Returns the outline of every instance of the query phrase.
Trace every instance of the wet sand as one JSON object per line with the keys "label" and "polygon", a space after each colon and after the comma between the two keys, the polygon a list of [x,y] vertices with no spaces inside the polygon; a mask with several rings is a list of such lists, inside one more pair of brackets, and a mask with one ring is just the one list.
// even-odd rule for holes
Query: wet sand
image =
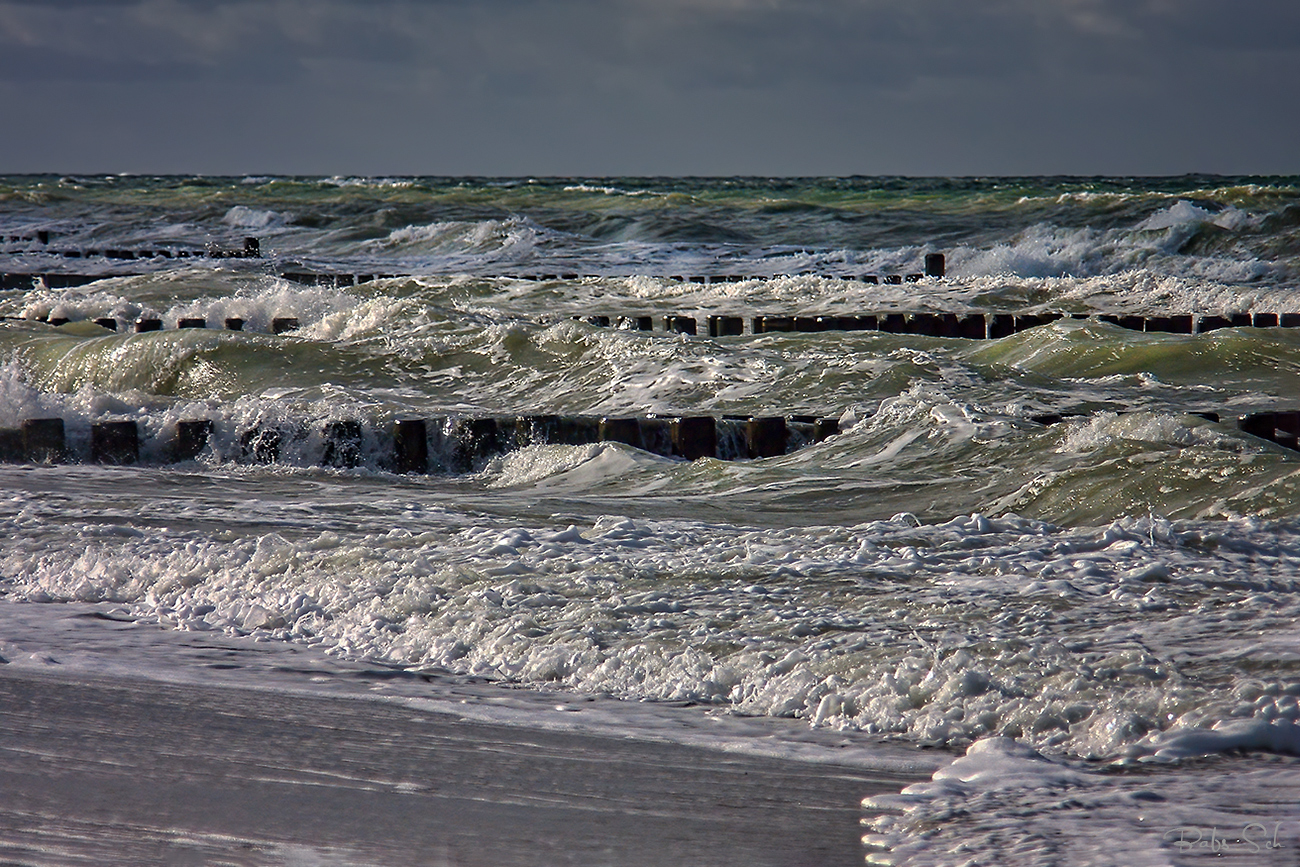
{"label": "wet sand", "polygon": [[918,778],[851,767],[777,759],[654,741],[495,724],[384,701],[230,686],[165,683],[150,679],[0,664],[0,865],[100,864],[469,865],[749,865],[853,865],[863,863],[859,803],[865,795],[897,790]]}

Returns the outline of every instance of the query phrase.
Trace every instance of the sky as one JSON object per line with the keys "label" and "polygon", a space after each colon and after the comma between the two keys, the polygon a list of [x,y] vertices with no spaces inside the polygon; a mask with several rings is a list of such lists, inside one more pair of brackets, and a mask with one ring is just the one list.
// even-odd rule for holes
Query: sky
{"label": "sky", "polygon": [[1300,174],[1300,2],[1289,0],[477,0],[0,0],[0,172],[211,174],[586,176],[649,175],[1042,175]]}

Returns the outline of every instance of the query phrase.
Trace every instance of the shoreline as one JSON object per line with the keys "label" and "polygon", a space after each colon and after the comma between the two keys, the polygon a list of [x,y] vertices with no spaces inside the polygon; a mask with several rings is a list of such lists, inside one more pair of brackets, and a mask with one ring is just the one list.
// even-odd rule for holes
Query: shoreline
{"label": "shoreline", "polygon": [[[943,762],[917,758],[916,768],[887,770],[765,756],[650,738],[478,719],[405,695],[377,699],[363,690],[283,689],[218,682],[170,682],[132,672],[120,661],[97,672],[84,656],[64,664],[52,653],[32,662],[14,657],[15,614],[60,619],[78,635],[123,649],[123,634],[154,640],[178,634],[108,619],[95,607],[13,609],[8,603],[0,645],[11,659],[0,667],[0,696],[5,732],[0,744],[0,861],[19,864],[130,863],[341,864],[536,865],[833,865],[863,862],[860,800],[869,795],[895,793]],[[197,653],[227,657],[244,640],[180,633]],[[290,680],[311,681],[311,667],[286,666],[280,658],[270,665]],[[77,645],[66,636],[57,641],[66,659]]]}

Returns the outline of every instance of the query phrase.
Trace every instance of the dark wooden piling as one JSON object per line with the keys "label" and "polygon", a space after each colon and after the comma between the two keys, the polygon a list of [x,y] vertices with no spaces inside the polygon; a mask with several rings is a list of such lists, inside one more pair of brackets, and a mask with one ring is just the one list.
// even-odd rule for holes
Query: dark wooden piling
{"label": "dark wooden piling", "polygon": [[523,444],[548,444],[581,445],[600,441],[600,419],[592,417],[552,415],[529,415],[516,418],[516,439]]}
{"label": "dark wooden piling", "polygon": [[1230,319],[1226,317],[1217,315],[1204,315],[1197,318],[1196,333],[1206,333],[1215,330],[1230,327],[1232,323]]}
{"label": "dark wooden piling", "polygon": [[511,419],[508,426],[503,426],[499,419],[488,417],[471,417],[457,420],[450,425],[451,453],[450,458],[453,468],[460,471],[469,471],[481,462],[494,455],[500,454],[515,442],[515,420]]}
{"label": "dark wooden piling", "polygon": [[1146,317],[1144,330],[1149,333],[1167,333],[1171,331],[1171,322],[1170,317],[1156,317]]}
{"label": "dark wooden piling", "polygon": [[673,437],[673,424],[670,418],[650,416],[638,420],[643,450],[662,456],[670,456],[674,454]]}
{"label": "dark wooden piling", "polygon": [[747,420],[744,430],[745,444],[747,456],[754,459],[778,456],[785,454],[788,438],[788,434],[785,417],[755,417]]}
{"label": "dark wooden piling", "polygon": [[959,337],[970,339],[986,339],[988,335],[988,325],[984,314],[969,314],[960,318],[959,323]]}
{"label": "dark wooden piling", "polygon": [[1128,330],[1141,331],[1145,331],[1146,327],[1146,321],[1145,317],[1134,315],[1120,315],[1117,325]]}
{"label": "dark wooden piling", "polygon": [[279,428],[258,425],[245,431],[240,435],[240,447],[242,457],[255,463],[267,464],[276,462],[280,456],[283,436]]}
{"label": "dark wooden piling", "polygon": [[1280,445],[1293,449],[1300,449],[1300,412],[1273,412],[1273,440]]}
{"label": "dark wooden piling", "polygon": [[22,425],[23,450],[26,460],[34,462],[46,462],[55,463],[67,460],[68,456],[66,445],[64,422],[61,418],[26,419]]}
{"label": "dark wooden piling", "polygon": [[1014,323],[1015,332],[1019,332],[1049,324],[1062,317],[1060,314],[1052,313],[1040,313],[1038,314],[1020,314],[1015,316]]}
{"label": "dark wooden piling", "polygon": [[649,316],[631,316],[629,317],[621,317],[618,322],[618,327],[625,330],[646,331],[653,331],[653,317]]}
{"label": "dark wooden piling", "polygon": [[716,422],[712,416],[677,417],[671,421],[670,428],[672,440],[673,453],[688,460],[694,460],[704,457],[715,457],[717,449]]}
{"label": "dark wooden piling", "polygon": [[793,330],[797,332],[819,332],[825,330],[824,325],[820,318],[813,316],[795,316],[793,319]]}
{"label": "dark wooden piling", "polygon": [[921,336],[940,336],[941,318],[933,313],[919,312],[908,315],[905,327],[906,333]]}
{"label": "dark wooden piling", "polygon": [[137,464],[139,457],[139,437],[137,424],[132,420],[95,423],[92,427],[91,448],[91,460],[97,463],[117,465]]}
{"label": "dark wooden piling", "polygon": [[1272,439],[1275,426],[1273,414],[1265,412],[1249,414],[1238,419],[1238,428],[1244,432],[1263,439]]}
{"label": "dark wooden piling", "polygon": [[393,439],[394,437],[395,471],[399,473],[427,473],[429,466],[428,430],[424,419],[399,419],[394,422]]}
{"label": "dark wooden piling", "polygon": [[353,468],[360,465],[363,439],[362,427],[359,421],[349,419],[328,421],[324,428],[324,447],[322,461],[323,465],[338,468]]}
{"label": "dark wooden piling", "polygon": [[697,334],[697,324],[694,317],[678,315],[668,315],[663,318],[663,324],[664,330],[668,332],[692,335]]}
{"label": "dark wooden piling", "polygon": [[214,429],[214,423],[206,418],[197,420],[184,420],[177,423],[176,435],[172,445],[172,458],[176,461],[186,461],[196,459],[207,446]]}
{"label": "dark wooden piling", "polygon": [[796,328],[795,318],[790,316],[780,316],[766,315],[762,317],[762,333],[781,333],[794,332]]}
{"label": "dark wooden piling", "polygon": [[907,323],[907,318],[905,314],[901,313],[889,313],[878,317],[878,326],[880,331],[895,334],[901,334],[906,333]]}
{"label": "dark wooden piling", "polygon": [[0,429],[0,462],[12,463],[23,462],[26,458],[22,428]]}
{"label": "dark wooden piling", "polygon": [[599,437],[602,442],[617,442],[637,448],[644,448],[639,419],[626,417],[604,417],[599,420]]}
{"label": "dark wooden piling", "polygon": [[818,418],[813,422],[812,436],[813,442],[820,442],[832,436],[838,435],[840,431],[839,423],[839,419],[835,418]]}
{"label": "dark wooden piling", "polygon": [[1010,336],[1016,332],[1016,318],[1013,314],[998,313],[988,317],[989,322],[987,335],[989,339],[998,339]]}
{"label": "dark wooden piling", "polygon": [[708,319],[709,337],[733,336],[743,334],[744,328],[744,318],[737,316],[710,315]]}

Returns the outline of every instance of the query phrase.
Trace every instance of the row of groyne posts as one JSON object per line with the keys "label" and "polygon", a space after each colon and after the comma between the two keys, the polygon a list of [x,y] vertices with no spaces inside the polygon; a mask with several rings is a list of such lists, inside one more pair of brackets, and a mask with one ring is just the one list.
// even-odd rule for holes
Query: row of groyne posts
{"label": "row of groyne posts", "polygon": [[[1013,314],[900,312],[857,315],[763,315],[751,317],[747,325],[745,317],[730,315],[707,316],[707,333],[711,337],[797,332],[864,331],[909,335],[977,339],[998,339],[1064,319],[1085,320],[1094,318],[1126,329],[1150,333],[1199,334],[1230,327],[1300,327],[1300,313],[1243,313],[1224,316],[1187,314],[1167,316],[1069,314],[1056,312]],[[653,331],[655,323],[652,316],[615,317],[592,315],[572,317],[591,325],[639,331]],[[698,334],[699,323],[693,316],[667,315],[662,318],[662,331],[692,335]]]}
{"label": "row of groyne posts", "polygon": [[[706,316],[707,333],[711,338],[752,334],[864,331],[897,334],[974,339],[998,339],[1063,319],[1085,320],[1093,318],[1129,330],[1151,333],[1199,334],[1230,327],[1300,327],[1300,312],[1243,312],[1224,315],[1186,313],[1161,316],[1048,312],[1016,313],[877,312],[868,314],[832,315],[766,314],[749,317],[719,314]],[[656,317],[642,314],[617,316],[598,314],[571,317],[590,325],[645,332],[656,331]],[[308,272],[286,272],[280,276],[305,284],[339,286],[399,275],[340,274]],[[3,274],[0,279],[5,289],[28,285],[35,279],[45,280],[47,285],[77,285],[103,277],[90,275]],[[660,329],[666,333],[696,335],[700,330],[700,321],[693,316],[670,314],[660,317]],[[705,284],[771,278],[727,275],[708,275],[671,278]],[[925,277],[944,277],[946,270],[945,255],[936,253],[925,256]],[[269,331],[279,335],[299,329],[300,323],[296,316],[273,317]],[[155,317],[144,317],[125,324],[136,333],[163,330],[164,321]],[[532,280],[579,279],[581,274],[551,274],[499,275],[507,278]],[[177,329],[199,329],[211,327],[205,317],[181,317],[174,322]],[[224,255],[259,256],[257,238],[248,238],[243,251],[227,251]],[[228,331],[244,331],[245,319],[228,316],[221,324]],[[114,317],[102,317],[91,320],[107,330],[119,331],[119,321]],[[826,275],[820,276],[880,283],[878,275]],[[922,274],[886,275],[885,283],[921,280]],[[39,320],[56,327],[70,323],[67,317],[49,317]]]}
{"label": "row of groyne posts", "polygon": [[[806,333],[840,331],[863,331],[906,335],[979,339],[997,339],[1064,319],[1085,320],[1094,318],[1094,314],[1070,314],[1055,312],[1014,314],[902,312],[853,315],[760,315],[749,318],[732,315],[709,315],[706,320],[708,336],[713,337],[783,333]],[[1231,327],[1286,328],[1300,327],[1300,313],[1253,312],[1224,315],[1191,315],[1153,316],[1096,314],[1097,319],[1123,328],[1147,333],[1200,334]],[[590,315],[571,317],[588,325],[644,332],[656,331],[655,317],[648,315],[622,316]],[[700,332],[697,318],[669,313],[659,319],[662,332],[695,336]],[[280,316],[270,320],[270,332],[278,335],[298,330],[301,326],[297,316]],[[141,333],[164,330],[164,320],[145,316],[128,323],[130,331]],[[205,317],[179,317],[175,323],[175,329],[205,329],[210,327]],[[245,319],[227,316],[222,323],[226,331],[244,331]],[[116,317],[99,317],[90,321],[110,331],[120,330]],[[69,324],[70,318],[53,316],[37,320],[56,327]]]}
{"label": "row of groyne posts", "polygon": [[[164,324],[162,319],[154,317],[141,317],[130,322],[130,330],[136,333],[143,333],[163,330]],[[282,334],[296,330],[301,326],[298,317],[274,317],[269,325],[273,334]],[[205,329],[209,327],[206,317],[181,317],[176,320],[176,329]],[[92,320],[94,324],[111,331],[119,331],[117,317],[100,317]],[[238,317],[226,317],[223,321],[224,329],[230,331],[243,331],[246,321]],[[56,327],[69,324],[70,318],[52,316],[40,321]]]}
{"label": "row of groyne posts", "polygon": [[[151,452],[159,462],[180,462],[200,458],[208,449],[219,458],[254,464],[271,464],[291,456],[295,462],[338,468],[362,467],[367,453],[374,452],[376,464],[398,473],[469,472],[493,456],[536,444],[582,445],[613,441],[664,456],[692,460],[708,457],[729,460],[775,457],[839,433],[838,419],[809,416],[655,416],[621,417],[521,415],[510,416],[397,419],[387,428],[341,418],[312,425],[299,422],[262,422],[234,430],[225,449],[216,442],[217,422],[210,419],[181,420]],[[0,461],[42,463],[90,462],[114,465],[137,464],[141,459],[143,439],[138,422],[131,420],[100,421],[91,425],[88,456],[73,454],[62,418],[33,418],[16,428],[0,429]]]}
{"label": "row of groyne posts", "polygon": [[[398,473],[468,473],[495,455],[538,444],[582,445],[613,441],[663,456],[691,460],[710,458],[728,460],[772,458],[827,439],[841,432],[838,419],[813,416],[657,416],[621,417],[524,415],[499,417],[449,417],[396,419],[389,427],[367,426],[355,419],[329,420],[314,427],[300,422],[262,422],[236,430],[226,454],[214,440],[218,424],[212,419],[181,420],[153,453],[158,462],[180,462],[198,459],[210,448],[218,458],[253,464],[273,464],[292,451],[298,462],[343,469],[363,466],[367,452],[374,450],[378,467]],[[0,461],[11,463],[67,463],[85,460],[72,452],[62,418],[33,418],[14,428],[0,428]],[[91,426],[88,458],[93,464],[130,465],[140,463],[142,438],[138,423],[132,420],[99,421]],[[1237,419],[1238,430],[1300,452],[1300,411],[1250,413]],[[1073,415],[1049,413],[1028,418],[1042,426],[1060,423]],[[1218,423],[1219,414],[1200,412],[1192,414]]]}
{"label": "row of groyne posts", "polygon": [[[963,314],[918,312],[851,315],[759,315],[748,319],[732,315],[709,315],[706,320],[708,336],[713,337],[783,333],[806,333],[840,331],[863,331],[906,335],[979,339],[997,339],[1064,319],[1085,320],[1093,318],[1093,314],[1038,313],[1028,314]],[[1230,327],[1289,328],[1300,327],[1300,313],[1253,312],[1225,315],[1180,315],[1151,317],[1132,315],[1098,315],[1094,318],[1126,329],[1150,333],[1199,334]],[[593,326],[644,332],[655,332],[656,320],[651,315],[623,316],[590,315],[571,318]],[[700,325],[695,317],[673,314],[661,316],[659,329],[670,334],[698,335]],[[286,316],[272,318],[269,331],[277,335],[298,330],[302,326],[298,317]],[[128,323],[130,331],[141,333],[164,330],[164,320],[146,316]],[[211,327],[204,317],[181,317],[176,320],[175,329],[205,329]],[[222,323],[226,331],[244,331],[245,319],[227,316]],[[110,331],[119,331],[116,317],[99,317],[90,321]],[[55,327],[70,324],[67,317],[49,317],[40,321]]]}
{"label": "row of groyne posts", "polygon": [[44,229],[29,234],[17,235],[0,235],[0,243],[11,245],[40,245],[18,252],[37,252],[45,256],[58,257],[66,259],[102,259],[123,261],[138,260],[207,258],[212,259],[246,259],[261,258],[260,241],[257,237],[244,237],[241,247],[224,247],[213,242],[200,249],[168,247],[140,248],[110,248],[50,247],[51,241],[59,235]]}

